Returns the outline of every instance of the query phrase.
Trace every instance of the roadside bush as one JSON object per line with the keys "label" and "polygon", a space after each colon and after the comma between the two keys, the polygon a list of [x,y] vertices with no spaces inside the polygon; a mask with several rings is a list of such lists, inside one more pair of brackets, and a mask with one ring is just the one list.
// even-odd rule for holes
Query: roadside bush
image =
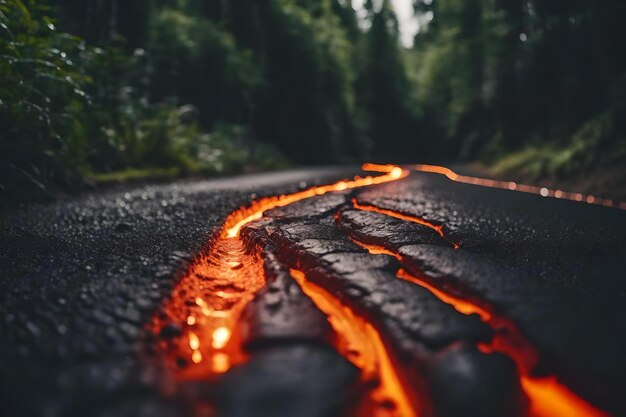
{"label": "roadside bush", "polygon": [[67,52],[81,47],[80,39],[57,31],[52,20],[47,15],[47,9],[34,0],[25,3],[20,0],[0,0],[0,127],[0,188],[10,193],[34,187],[45,191],[51,181],[66,185],[72,183],[84,167],[84,158],[86,147],[86,138],[80,134],[82,130],[80,115],[85,105],[86,94],[82,88],[87,79],[78,69]]}
{"label": "roadside bush", "polygon": [[[161,96],[155,102],[152,87],[163,79],[154,80],[155,65],[160,65],[159,56],[169,51],[149,51],[139,48],[130,51],[123,38],[116,38],[106,45],[99,47],[88,45],[82,38],[58,31],[51,16],[54,11],[38,0],[0,0],[0,188],[3,200],[22,199],[76,189],[87,180],[104,181],[167,175],[224,173],[253,168],[283,166],[286,162],[275,151],[255,143],[249,130],[235,123],[213,122],[211,134],[199,123],[201,112],[193,105],[179,103],[180,97],[175,94]],[[210,26],[207,35],[211,51],[221,57],[226,69],[239,68],[242,72],[226,71],[224,78],[232,81],[226,95],[235,97],[235,90],[242,93],[230,101],[233,108],[241,108],[258,77],[246,70],[250,65],[246,53],[236,55],[233,39]],[[202,23],[200,29],[205,30],[208,23]]]}

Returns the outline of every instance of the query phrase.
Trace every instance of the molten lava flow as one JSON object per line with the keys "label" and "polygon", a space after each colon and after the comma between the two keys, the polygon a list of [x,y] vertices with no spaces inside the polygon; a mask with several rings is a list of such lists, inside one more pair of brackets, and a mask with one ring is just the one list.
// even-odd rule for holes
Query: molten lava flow
{"label": "molten lava flow", "polygon": [[[176,287],[161,313],[156,315],[153,321],[153,331],[161,336],[159,343],[173,367],[180,367],[180,378],[204,378],[225,372],[233,365],[245,359],[236,329],[241,312],[265,282],[261,257],[239,237],[243,226],[262,217],[264,211],[330,192],[385,183],[406,177],[409,172],[396,166],[364,164],[362,169],[383,172],[378,176],[359,177],[286,195],[263,198],[230,214],[225,221],[221,232],[206,250],[209,255],[197,260]],[[305,293],[329,316],[330,323],[339,336],[339,350],[362,370],[365,380],[377,379],[380,383],[371,396],[375,404],[374,415],[378,417],[413,417],[415,413],[408,395],[376,329],[324,290],[307,281],[301,272],[291,271]],[[497,351],[506,353],[516,361],[522,375],[521,384],[531,400],[531,417],[565,416],[584,417],[605,415],[589,405],[552,379],[540,379],[529,376],[530,362],[525,351],[526,343],[519,344],[520,334],[517,343],[510,343],[510,338],[495,337],[491,345],[479,346],[484,351]],[[497,331],[505,321],[467,300],[462,300],[400,270],[398,276],[423,287],[464,314],[477,314]],[[430,227],[443,236],[441,227],[417,218],[386,210],[354,204],[357,209],[374,211]],[[456,181],[479,184],[479,180],[461,176],[444,168],[423,165],[417,170],[440,173]],[[391,255],[402,261],[402,257],[384,248],[370,246],[370,253]],[[508,189],[526,190],[521,185],[513,187],[509,184]],[[489,182],[490,186],[498,186],[497,182],[482,180]]]}
{"label": "molten lava flow", "polygon": [[563,416],[572,417],[609,417],[606,413],[598,410],[578,397],[558,382],[555,377],[537,378],[530,378],[526,376],[522,376],[521,383],[523,389],[531,400],[529,417]]}
{"label": "molten lava flow", "polygon": [[606,417],[607,414],[597,409],[579,397],[557,381],[554,377],[533,378],[530,374],[533,365],[536,361],[536,352],[513,325],[469,301],[460,299],[435,288],[424,280],[416,277],[401,269],[397,273],[398,277],[418,285],[428,290],[443,302],[450,305],[463,314],[478,314],[482,321],[490,325],[496,334],[490,344],[480,345],[479,349],[485,353],[499,352],[505,354],[516,362],[520,375],[520,384],[530,401],[530,408],[529,417],[550,417],[557,416],[580,417]]}
{"label": "molten lava flow", "polygon": [[241,239],[216,239],[211,248],[210,255],[196,262],[175,288],[171,297],[164,307],[163,317],[159,315],[154,320],[155,332],[163,332],[171,322],[181,327],[181,334],[178,339],[167,342],[161,342],[172,365],[176,364],[181,368],[180,377],[184,379],[195,379],[225,372],[233,365],[242,361],[245,357],[236,339],[237,335],[234,330],[243,309],[252,298],[254,293],[264,285],[262,261],[257,254],[247,252]]}
{"label": "molten lava flow", "polygon": [[[423,287],[433,294],[439,299],[452,306],[461,313],[467,315],[476,314],[484,321],[491,320],[492,316],[490,312],[474,304],[454,296],[448,294],[440,290],[423,280],[418,279],[409,274],[402,268],[398,270],[396,275],[400,278]],[[351,241],[367,250],[372,254],[383,254],[395,257],[401,262],[403,261],[402,255],[393,252],[381,246],[368,244],[355,239],[351,237]]]}
{"label": "molten lava flow", "polygon": [[[401,380],[383,343],[379,334],[373,326],[342,303],[335,297],[322,288],[308,281],[303,272],[292,269],[291,274],[294,279],[300,286],[304,292],[316,305],[322,311],[328,316],[328,320],[338,336],[338,350],[357,367],[362,371],[362,377],[364,381],[378,381],[378,385],[370,393],[375,407],[368,414],[376,417],[412,417],[416,415],[409,396],[402,385]],[[389,407],[390,402],[394,407]]]}
{"label": "molten lava flow", "polygon": [[376,207],[378,206],[361,204],[354,198],[352,201],[354,207],[359,210],[380,213],[395,218],[407,221],[425,226],[435,231],[443,238],[452,244],[455,249],[460,248],[459,244],[453,242],[444,235],[443,226],[435,224],[418,217],[387,209]]}
{"label": "molten lava flow", "polygon": [[402,261],[402,256],[389,250],[382,246],[370,244],[367,244],[358,240],[354,238],[350,237],[349,239],[354,243],[362,247],[367,250],[371,254],[377,254],[375,255],[383,254],[388,255],[394,257],[400,261]]}
{"label": "molten lava flow", "polygon": [[426,289],[443,302],[450,305],[459,312],[466,315],[477,314],[481,319],[483,321],[487,322],[492,320],[492,315],[490,312],[475,304],[454,296],[446,293],[438,289],[432,285],[407,273],[404,269],[399,269],[396,275],[400,278],[412,283],[420,286]]}
{"label": "molten lava flow", "polygon": [[181,378],[201,378],[225,372],[233,365],[245,359],[238,340],[237,324],[243,309],[265,282],[261,257],[255,253],[255,248],[248,248],[239,235],[241,228],[247,224],[262,217],[264,211],[330,192],[339,191],[398,180],[408,175],[408,171],[392,165],[363,164],[363,169],[383,173],[377,176],[358,177],[281,196],[263,198],[230,214],[226,219],[221,232],[206,250],[209,255],[197,260],[175,288],[171,297],[165,305],[162,312],[153,318],[152,331],[163,336],[158,344],[173,367],[182,369],[179,374]]}
{"label": "molten lava flow", "polygon": [[223,237],[234,237],[238,236],[240,231],[243,226],[255,220],[260,219],[265,211],[277,207],[282,207],[304,199],[334,191],[341,191],[398,180],[407,176],[409,172],[397,166],[389,165],[363,164],[363,169],[367,171],[376,171],[385,173],[377,177],[368,176],[363,178],[357,177],[352,180],[346,180],[328,185],[314,187],[298,192],[292,194],[262,198],[252,203],[249,207],[245,207],[238,210],[230,215],[225,222],[222,234]]}
{"label": "molten lava flow", "polygon": [[[397,272],[397,277],[425,288],[441,301],[451,306],[461,313],[467,315],[476,314],[494,330],[495,335],[491,343],[478,345],[479,349],[485,353],[499,352],[505,354],[514,360],[521,375],[520,380],[522,388],[530,400],[530,412],[529,417],[552,417],[556,416],[581,417],[606,417],[605,413],[595,408],[562,385],[554,378],[538,378],[529,376],[537,361],[537,355],[534,349],[525,339],[513,324],[503,318],[497,317],[491,312],[470,300],[462,299],[437,288],[426,280],[415,276],[400,268]],[[356,243],[365,248],[372,254],[386,254],[403,261],[402,255],[376,245],[371,245],[352,239]]]}
{"label": "molten lava flow", "polygon": [[412,169],[417,171],[434,173],[446,176],[450,180],[463,183],[507,190],[536,194],[546,197],[551,197],[559,199],[564,199],[591,204],[601,205],[626,210],[626,202],[615,202],[609,199],[604,199],[591,195],[584,195],[580,193],[567,192],[560,190],[552,190],[547,188],[521,184],[510,181],[501,181],[461,175],[446,167],[433,165],[418,164],[412,166]]}

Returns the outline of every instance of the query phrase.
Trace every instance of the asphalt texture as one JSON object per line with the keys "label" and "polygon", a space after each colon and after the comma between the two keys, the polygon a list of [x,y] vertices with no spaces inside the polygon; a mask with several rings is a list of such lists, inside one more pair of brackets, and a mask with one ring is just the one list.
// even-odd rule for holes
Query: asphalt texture
{"label": "asphalt texture", "polygon": [[324,169],[281,172],[205,181],[183,181],[172,184],[125,188],[87,195],[72,200],[20,209],[3,215],[0,232],[0,373],[1,383],[0,416],[29,415],[56,416],[168,414],[154,392],[163,393],[170,389],[158,370],[142,363],[145,324],[167,296],[178,278],[230,212],[258,197],[291,192],[317,184],[332,182],[353,174],[355,170]]}
{"label": "asphalt texture", "polygon": [[[116,189],[2,214],[0,230],[0,414],[4,416],[122,416],[126,415],[339,416],[360,396],[359,371],[333,349],[334,334],[325,317],[289,276],[289,268],[297,268],[374,325],[403,370],[403,376],[420,398],[428,398],[427,411],[443,417],[465,415],[469,409],[482,416],[525,416],[527,405],[513,361],[504,354],[485,354],[476,347],[493,339],[495,331],[476,315],[463,315],[424,288],[396,277],[400,267],[455,295],[488,307],[511,322],[539,354],[532,375],[554,375],[580,397],[613,415],[626,415],[626,239],[626,211],[452,182],[436,174],[414,173],[401,181],[317,197],[272,210],[242,230],[242,237],[262,252],[268,284],[247,307],[242,320],[246,328],[244,345],[251,359],[226,373],[217,383],[178,383],[146,353],[152,340],[145,327],[191,261],[197,256],[228,213],[260,196],[281,194],[355,175],[359,171],[339,168],[292,171],[230,178]],[[443,237],[430,227],[355,208],[354,203],[405,214],[442,226]],[[383,247],[399,257],[371,254],[357,242]]]}

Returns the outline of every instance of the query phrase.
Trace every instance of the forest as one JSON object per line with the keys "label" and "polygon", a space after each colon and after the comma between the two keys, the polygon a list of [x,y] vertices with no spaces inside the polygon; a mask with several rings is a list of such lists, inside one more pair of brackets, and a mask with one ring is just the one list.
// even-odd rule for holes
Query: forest
{"label": "forest", "polygon": [[46,195],[78,189],[87,184],[136,178],[219,174],[285,167],[294,164],[327,164],[371,161],[382,162],[445,163],[476,160],[536,178],[578,174],[625,164],[626,153],[626,2],[619,0],[414,0],[413,5],[419,28],[411,48],[400,44],[398,21],[390,0],[367,0],[357,10],[349,0],[0,0],[0,192],[4,197]]}

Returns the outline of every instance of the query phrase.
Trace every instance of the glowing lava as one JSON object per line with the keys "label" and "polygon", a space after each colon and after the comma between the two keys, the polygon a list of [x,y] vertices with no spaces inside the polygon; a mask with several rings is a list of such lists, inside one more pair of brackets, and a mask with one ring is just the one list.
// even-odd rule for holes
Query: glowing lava
{"label": "glowing lava", "polygon": [[461,246],[445,236],[442,225],[438,225],[420,218],[420,217],[408,215],[394,210],[385,209],[372,205],[360,204],[355,198],[352,201],[354,207],[359,210],[380,213],[398,219],[422,225],[427,227],[435,231],[443,238],[452,244],[455,249],[459,248]]}
{"label": "glowing lava", "polygon": [[206,251],[207,255],[197,260],[178,284],[161,312],[153,318],[152,329],[156,334],[166,334],[173,326],[180,329],[180,334],[169,339],[161,338],[158,346],[164,350],[172,368],[180,369],[179,376],[183,379],[204,378],[227,371],[232,366],[246,359],[236,329],[242,311],[255,294],[265,283],[262,260],[256,248],[247,247],[239,235],[242,227],[251,222],[260,218],[266,210],[291,204],[298,201],[332,192],[390,182],[406,177],[409,172],[396,166],[386,165],[364,164],[362,169],[383,173],[376,176],[357,177],[332,184],[314,187],[296,193],[259,199],[247,207],[240,208],[227,217],[220,233],[209,245]]}
{"label": "glowing lava", "polygon": [[543,197],[551,197],[559,199],[563,199],[591,204],[607,206],[626,210],[626,202],[615,202],[609,199],[604,199],[591,195],[584,195],[580,193],[567,192],[560,190],[554,190],[542,187],[521,184],[511,181],[501,181],[483,178],[461,175],[446,167],[434,165],[418,164],[411,167],[415,171],[434,173],[442,175],[453,181],[468,184],[477,185],[481,186],[541,195]]}
{"label": "glowing lava", "polygon": [[[400,268],[397,272],[397,277],[424,288],[440,300],[451,306],[457,311],[466,315],[475,314],[493,329],[495,336],[489,344],[479,344],[479,349],[485,353],[499,352],[508,355],[516,364],[520,375],[520,381],[522,388],[530,400],[530,412],[529,417],[552,417],[557,416],[580,417],[607,417],[607,414],[597,409],[579,397],[557,381],[555,377],[539,378],[529,376],[537,361],[537,354],[532,346],[527,342],[514,325],[507,320],[496,316],[491,312],[472,301],[452,295],[436,287],[425,279],[417,277]],[[402,262],[403,256],[380,246],[372,245],[352,239],[357,244],[367,249],[369,253],[390,255]]]}
{"label": "glowing lava", "polygon": [[292,194],[263,198],[253,202],[251,206],[242,208],[231,214],[227,219],[224,225],[222,237],[237,237],[242,227],[247,224],[262,217],[263,212],[273,208],[285,206],[301,200],[335,191],[341,191],[398,180],[407,176],[409,172],[399,167],[390,165],[363,164],[362,168],[367,171],[376,171],[385,173],[377,177],[368,176],[363,178],[357,177],[352,180],[339,181],[333,184],[315,187]]}
{"label": "glowing lava", "polygon": [[482,320],[487,322],[492,320],[492,315],[490,312],[475,304],[454,296],[446,293],[438,289],[434,286],[409,274],[403,269],[399,269],[396,275],[400,278],[425,288],[441,301],[454,307],[459,312],[466,315],[477,314]]}
{"label": "glowing lava", "polygon": [[244,308],[254,295],[265,283],[261,257],[257,254],[246,250],[244,243],[241,239],[216,239],[211,247],[210,254],[196,262],[173,290],[172,296],[164,306],[163,316],[157,315],[154,320],[154,332],[162,332],[165,327],[174,323],[181,327],[181,336],[172,340],[160,341],[161,347],[165,350],[173,368],[180,368],[179,376],[183,379],[200,379],[208,376],[225,372],[233,365],[245,360],[245,355],[236,339],[235,327]]}
{"label": "glowing lava", "polygon": [[[367,414],[377,417],[412,417],[416,416],[410,397],[405,390],[398,374],[379,334],[373,326],[364,319],[356,314],[348,307],[342,304],[339,300],[324,289],[308,281],[303,272],[291,269],[291,275],[305,293],[327,317],[338,338],[338,351],[362,371],[362,377],[364,381],[378,381],[377,386],[371,391],[371,398],[374,403],[374,408]],[[393,408],[387,405],[393,403]]]}
{"label": "glowing lava", "polygon": [[[393,165],[364,164],[363,169],[383,173],[377,176],[358,177],[285,195],[262,198],[229,214],[220,232],[205,250],[208,255],[197,260],[178,284],[163,309],[153,320],[153,331],[161,336],[158,343],[173,368],[180,369],[179,377],[183,379],[207,378],[227,371],[232,366],[246,359],[236,329],[242,310],[265,283],[262,259],[257,252],[260,248],[248,247],[240,237],[240,231],[247,224],[262,217],[265,211],[319,195],[398,180],[407,176],[408,171]],[[376,329],[323,289],[307,281],[303,273],[292,269],[292,275],[304,291],[327,316],[338,337],[338,350],[362,370],[365,381],[379,380],[378,386],[372,390],[371,397],[375,404],[373,415],[377,417],[415,417],[415,400],[405,388]],[[521,373],[521,385],[531,401],[531,417],[565,416],[572,417],[598,417],[606,415],[588,404],[553,379],[540,379],[529,376],[535,360],[520,335],[516,335],[515,339],[496,337],[490,345],[479,346],[480,350],[505,352],[515,360]],[[420,164],[415,170],[442,174],[455,181],[541,194],[607,205],[614,204],[608,200],[514,184],[461,176],[446,168]],[[506,321],[495,317],[491,312],[469,300],[464,300],[449,294],[426,281],[399,270],[398,277],[424,287],[441,300],[464,314],[476,314],[498,332]],[[356,209],[374,211],[429,227],[445,238],[442,227],[419,218],[354,202]],[[402,261],[402,257],[385,248],[369,246],[370,253],[391,255]]]}
{"label": "glowing lava", "polygon": [[557,381],[555,377],[537,378],[532,378],[525,376],[521,376],[521,384],[523,389],[531,400],[529,417],[567,416],[568,417],[609,417],[606,413],[598,410],[578,397]]}

